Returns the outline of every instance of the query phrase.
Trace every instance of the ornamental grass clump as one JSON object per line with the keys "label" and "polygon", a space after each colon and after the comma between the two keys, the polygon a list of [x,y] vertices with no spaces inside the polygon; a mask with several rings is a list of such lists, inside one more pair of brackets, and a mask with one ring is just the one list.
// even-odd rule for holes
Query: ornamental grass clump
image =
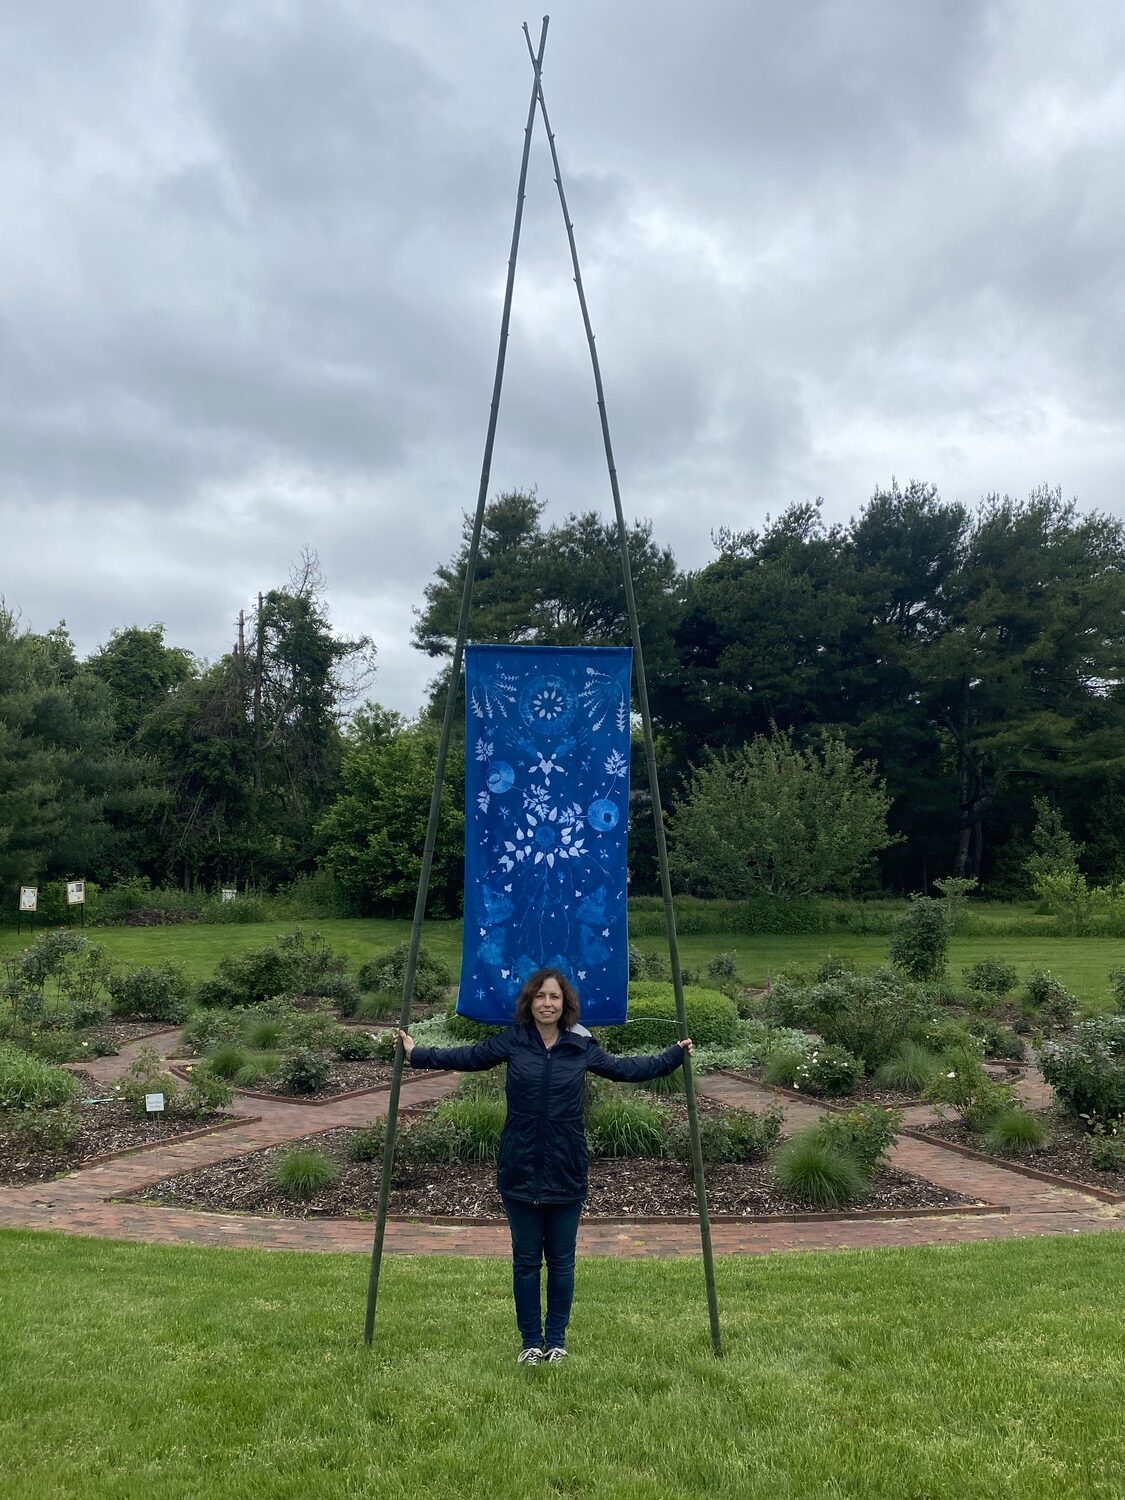
{"label": "ornamental grass clump", "polygon": [[596,1157],[663,1157],[669,1153],[671,1142],[668,1117],[659,1105],[634,1093],[624,1093],[607,1087],[587,1105],[586,1130],[590,1155]]}
{"label": "ornamental grass clump", "polygon": [[0,1111],[38,1111],[68,1105],[79,1093],[77,1081],[66,1071],[14,1046],[0,1045]]}
{"label": "ornamental grass clump", "polygon": [[795,1135],[778,1150],[772,1161],[772,1171],[778,1185],[802,1203],[821,1210],[836,1210],[851,1202],[865,1191],[869,1180],[855,1158],[825,1141],[818,1127],[811,1127]]}
{"label": "ornamental grass clump", "polygon": [[472,1096],[458,1096],[442,1101],[433,1111],[434,1118],[456,1130],[463,1139],[458,1158],[463,1161],[482,1161],[495,1159],[498,1153],[501,1133],[506,1119],[506,1101],[483,1093]]}
{"label": "ornamental grass clump", "polygon": [[247,1048],[235,1041],[222,1041],[211,1048],[206,1055],[206,1063],[211,1072],[218,1077],[234,1081],[252,1061],[251,1053]]}
{"label": "ornamental grass clump", "polygon": [[902,1043],[896,1053],[879,1067],[875,1075],[876,1081],[884,1086],[918,1094],[928,1086],[941,1066],[941,1058],[938,1053],[916,1042],[908,1040]]}
{"label": "ornamental grass clump", "polygon": [[1026,1109],[1017,1108],[997,1114],[985,1133],[986,1143],[991,1150],[1001,1154],[1016,1153],[1043,1146],[1049,1138],[1050,1130],[1046,1122]]}
{"label": "ornamental grass clump", "polygon": [[285,1196],[300,1201],[307,1201],[340,1179],[340,1167],[322,1152],[308,1147],[295,1147],[281,1155],[270,1168],[269,1179]]}

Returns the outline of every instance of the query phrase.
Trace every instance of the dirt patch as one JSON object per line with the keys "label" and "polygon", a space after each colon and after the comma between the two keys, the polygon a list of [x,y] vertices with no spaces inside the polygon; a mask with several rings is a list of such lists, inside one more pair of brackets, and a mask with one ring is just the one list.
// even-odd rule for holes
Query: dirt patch
{"label": "dirt patch", "polygon": [[[296,1142],[163,1179],[132,1196],[142,1201],[221,1212],[270,1213],[299,1218],[375,1216],[381,1162],[353,1163],[346,1157],[352,1130],[339,1129],[311,1136],[299,1143],[328,1153],[340,1168],[340,1180],[305,1204],[288,1199],[269,1181],[270,1166]],[[592,1160],[586,1217],[610,1219],[694,1215],[696,1202],[690,1169],[677,1162],[657,1158]],[[393,1215],[504,1219],[492,1161],[472,1164],[445,1163],[396,1169],[389,1209]],[[756,1217],[809,1212],[809,1206],[785,1194],[773,1182],[766,1162],[716,1166],[707,1173],[709,1208],[713,1215]],[[887,1170],[876,1175],[868,1192],[848,1207],[854,1211],[888,1212],[969,1205],[977,1200],[936,1187],[901,1171]]]}
{"label": "dirt patch", "polygon": [[1002,1154],[993,1150],[983,1134],[975,1133],[959,1121],[941,1121],[917,1128],[920,1133],[950,1142],[988,1156],[1000,1164],[1011,1162],[1089,1185],[1125,1196],[1125,1172],[1107,1172],[1095,1170],[1090,1161],[1091,1137],[1080,1127],[1065,1118],[1046,1112],[1035,1112],[1052,1133],[1043,1147],[1031,1147]]}
{"label": "dirt patch", "polygon": [[56,1144],[31,1140],[21,1131],[12,1129],[13,1115],[0,1115],[0,1183],[11,1186],[50,1180],[65,1172],[76,1170],[91,1160],[158,1142],[169,1142],[182,1135],[217,1125],[232,1117],[220,1111],[193,1117],[156,1114],[138,1119],[123,1101],[113,1097],[113,1087],[75,1069],[84,1101],[77,1109],[77,1130],[68,1142]]}

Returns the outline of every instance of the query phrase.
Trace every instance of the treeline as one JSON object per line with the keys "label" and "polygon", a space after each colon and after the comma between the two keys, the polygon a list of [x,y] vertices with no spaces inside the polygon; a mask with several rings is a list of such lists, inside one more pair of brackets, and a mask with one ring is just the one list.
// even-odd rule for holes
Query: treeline
{"label": "treeline", "polygon": [[[633,526],[628,539],[658,733],[662,784],[669,810],[706,760],[779,735],[798,752],[843,744],[886,784],[892,838],[865,879],[867,888],[916,891],[942,876],[974,877],[995,897],[1026,894],[1037,799],[1046,800],[1078,843],[1091,881],[1114,884],[1125,876],[1125,525],[1041,491],[1022,501],[990,496],[973,509],[943,502],[929,485],[878,491],[849,524],[826,525],[817,504],[796,504],[758,531],[716,533],[714,561],[685,574],[646,523]],[[408,912],[413,902],[441,711],[468,547],[468,534],[456,555],[438,568],[419,608],[413,640],[438,668],[430,700],[416,724],[363,699],[374,674],[371,642],[343,640],[332,630],[316,557],[305,556],[286,585],[261,595],[238,647],[210,666],[165,641],[162,626],[124,628],[82,662],[63,627],[38,635],[0,608],[0,885],[71,876],[107,883],[138,877],[192,891],[227,885],[270,890],[317,871],[351,910]],[[615,529],[593,513],[546,526],[537,496],[512,492],[493,501],[486,514],[470,630],[472,640],[535,644],[620,643],[628,638]],[[435,913],[459,910],[461,782],[457,755],[451,760],[431,904]],[[633,890],[653,889],[655,870],[642,755],[634,756]]]}
{"label": "treeline", "polygon": [[[818,504],[797,504],[759,530],[715,533],[716,559],[698,572],[682,574],[645,524],[633,527],[629,542],[653,708],[659,727],[662,777],[673,805],[691,764],[781,731],[810,747],[840,735],[861,760],[873,761],[892,799],[890,827],[901,839],[881,855],[877,881],[890,889],[918,891],[940,876],[976,877],[995,896],[1025,894],[1036,798],[1051,801],[1082,845],[1091,878],[1111,883],[1125,878],[1125,526],[1117,519],[1082,512],[1055,492],[1039,491],[1023,502],[991,495],[974,509],[942,502],[932,486],[916,483],[877,492],[848,525],[826,525]],[[566,644],[628,639],[613,528],[591,514],[545,529],[536,496],[510,493],[489,507],[470,632],[474,639]],[[415,643],[435,656],[450,648],[467,547],[429,585]],[[642,885],[652,881],[651,859],[639,859]],[[638,851],[648,831],[638,818],[633,837]]]}

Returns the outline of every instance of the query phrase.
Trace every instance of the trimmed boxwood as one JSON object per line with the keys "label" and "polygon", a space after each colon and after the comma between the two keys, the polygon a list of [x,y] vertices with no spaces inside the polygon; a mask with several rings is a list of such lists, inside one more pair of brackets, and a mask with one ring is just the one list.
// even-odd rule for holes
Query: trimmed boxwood
{"label": "trimmed boxwood", "polygon": [[[638,1018],[623,1025],[603,1028],[599,1032],[604,1046],[611,1051],[662,1050],[678,1039],[673,985],[654,981],[639,981],[629,985],[629,1014]],[[683,987],[689,1034],[697,1045],[731,1045],[737,1037],[737,1012],[734,1004],[727,996],[716,990],[691,985]]]}

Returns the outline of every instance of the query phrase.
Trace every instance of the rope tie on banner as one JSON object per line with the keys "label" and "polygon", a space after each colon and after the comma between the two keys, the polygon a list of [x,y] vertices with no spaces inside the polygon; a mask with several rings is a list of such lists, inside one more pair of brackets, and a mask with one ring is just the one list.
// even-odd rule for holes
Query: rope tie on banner
{"label": "rope tie on banner", "polygon": [[[489,480],[502,385],[532,132],[537,105],[546,131],[570,252],[581,314],[589,348],[615,515],[644,739],[677,1017],[632,1017],[677,1026],[681,1040],[688,1035],[676,926],[647,684],[623,510],[608,423],[602,379],[555,142],[542,89],[542,68],[549,18],[544,15],[538,49],[534,48],[527,24],[522,25],[535,78],[526,123],[491,407],[477,505],[467,558],[457,635],[444,713],[419,882],[404,979],[400,1025],[408,1031],[417,961],[440,810],[440,799],[462,664]],[[713,1352],[719,1358],[722,1352],[710,1228],[691,1055],[683,1054],[685,1091]],[[369,1280],[364,1338],[368,1345],[373,1341],[379,1278],[392,1171],[404,1053],[401,1043],[396,1046]]]}

